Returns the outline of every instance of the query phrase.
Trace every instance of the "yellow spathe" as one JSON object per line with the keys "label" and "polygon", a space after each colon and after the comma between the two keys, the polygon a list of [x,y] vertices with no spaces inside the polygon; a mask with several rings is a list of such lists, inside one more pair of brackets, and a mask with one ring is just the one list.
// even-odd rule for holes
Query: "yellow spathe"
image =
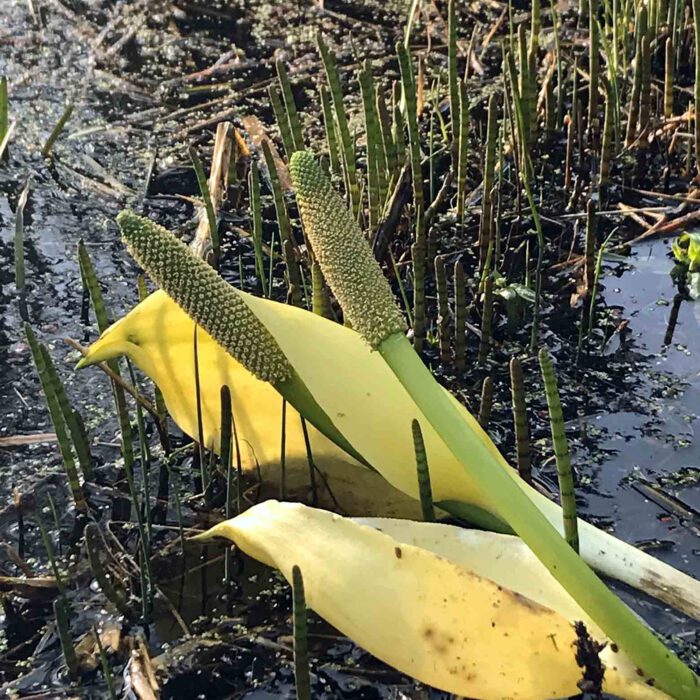
{"label": "yellow spathe", "polygon": [[[310,426],[314,459],[331,477],[331,487],[349,488],[340,503],[349,514],[419,517],[416,502],[410,503],[400,493],[418,498],[418,492],[411,424],[414,417],[421,423],[428,459],[434,500],[465,502],[497,515],[500,494],[480,495],[467,472],[435,432],[382,357],[371,349],[355,331],[302,309],[238,292],[273,337],[311,394],[342,435],[393,488],[388,490],[377,476],[361,466]],[[126,354],[160,386],[172,417],[187,434],[197,436],[194,380],[194,322],[162,291],[157,291],[104,333],[80,365]],[[263,469],[278,470],[282,399],[273,387],[255,379],[200,328],[198,335],[203,404],[205,444],[218,449],[220,386],[227,381],[231,387],[234,414],[240,435],[250,446]],[[579,519],[580,554],[590,565],[602,572],[650,594],[700,620],[700,582],[601,530]],[[466,421],[465,440],[485,446],[493,460],[493,469],[504,468],[556,528],[562,530],[561,508],[520,479],[470,413],[452,397]],[[302,483],[307,484],[306,453],[298,424],[298,414],[288,405],[287,457],[288,473],[299,475]],[[249,453],[245,468],[254,467]]]}
{"label": "yellow spathe", "polygon": [[[194,438],[198,435],[196,404],[194,341],[195,324],[179,306],[162,291],[156,291],[105,331],[80,363],[81,367],[124,355],[128,356],[160,389],[170,415],[183,432]],[[282,413],[282,398],[272,385],[257,379],[224,350],[203,329],[197,328],[197,343],[204,446],[219,453],[221,434],[220,388],[229,385],[243,471],[250,472],[260,469],[264,496],[279,493]],[[344,512],[359,515],[388,513],[395,516],[419,517],[421,510],[415,501],[389,485],[380,475],[364,467],[306,422],[314,460]],[[286,483],[288,494],[307,497],[309,486],[309,470],[307,453],[299,413],[288,403],[286,409]],[[317,474],[317,484],[324,506],[332,502],[321,478]],[[236,466],[235,447],[232,461]]]}
{"label": "yellow spathe", "polygon": [[[575,658],[577,637],[572,622],[588,620],[585,614],[518,538],[490,533],[473,533],[451,526],[400,521],[366,520],[373,528],[328,512],[296,504],[267,501],[211,529],[197,540],[226,537],[251,556],[279,569],[290,583],[295,564],[302,570],[307,605],[366,650],[402,672],[447,692],[482,700],[565,698],[579,693],[577,683],[583,676]],[[608,647],[600,655],[606,667],[603,689],[627,700],[666,698],[665,694],[647,685],[627,656]],[[587,626],[594,639],[606,641],[595,625]]]}

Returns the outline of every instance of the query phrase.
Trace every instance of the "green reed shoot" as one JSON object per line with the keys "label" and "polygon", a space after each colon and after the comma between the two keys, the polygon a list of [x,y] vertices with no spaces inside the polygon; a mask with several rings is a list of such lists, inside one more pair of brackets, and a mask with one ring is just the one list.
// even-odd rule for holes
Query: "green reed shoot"
{"label": "green reed shoot", "polygon": [[85,548],[87,553],[91,571],[96,581],[106,598],[116,607],[118,611],[128,619],[133,616],[128,593],[123,586],[118,583],[113,575],[108,572],[105,561],[110,555],[107,548],[97,523],[91,522],[86,527],[84,533]]}
{"label": "green reed shoot", "polygon": [[103,674],[107,688],[108,695],[110,700],[117,700],[117,696],[114,687],[112,675],[104,647],[103,647],[99,632],[96,626],[93,626],[92,631],[98,650]]}
{"label": "green reed shoot", "polygon": [[48,353],[43,345],[37,339],[30,325],[25,323],[25,333],[40,380],[53,426],[56,434],[63,463],[71,493],[77,510],[87,513],[88,509],[82,490],[73,454],[73,447],[69,435],[64,412],[56,392],[56,388],[61,382],[56,383],[46,364]]}
{"label": "green reed shoot", "polygon": [[478,353],[478,361],[484,363],[487,359],[492,339],[493,307],[493,277],[489,272],[485,280],[482,307],[481,332]]}
{"label": "green reed shoot", "polygon": [[311,688],[309,664],[308,637],[308,625],[303,576],[299,566],[294,565],[292,571],[293,609],[293,638],[294,660],[294,670],[297,700],[311,700]]}
{"label": "green reed shoot", "polygon": [[448,288],[444,257],[438,255],[434,261],[434,271],[437,297],[438,313],[437,321],[441,362],[445,363],[449,361],[450,357],[450,334],[449,311]]}
{"label": "green reed shoot", "polygon": [[455,368],[458,372],[463,372],[466,366],[466,318],[467,314],[466,283],[464,269],[461,261],[457,260],[454,265],[453,275],[454,295],[454,313],[455,321],[454,325],[455,341],[455,356],[454,360]]}
{"label": "green reed shoot", "polygon": [[295,150],[294,142],[287,114],[282,103],[282,99],[278,90],[275,85],[270,85],[268,89],[268,94],[273,111],[280,133],[284,150],[288,160]]}
{"label": "green reed shoot", "polygon": [[588,121],[589,129],[596,131],[598,127],[598,118],[600,62],[600,28],[598,22],[598,12],[599,0],[589,0],[589,88]]}
{"label": "green reed shoot", "polygon": [[396,145],[393,138],[392,129],[392,122],[387,105],[383,88],[378,87],[376,97],[376,108],[381,132],[381,136],[383,144],[383,151],[385,158],[385,166],[388,178],[387,187],[387,191],[398,170],[398,160],[396,150]]}
{"label": "green reed shoot", "polygon": [[562,509],[565,539],[577,553],[579,549],[579,543],[574,484],[569,446],[565,433],[563,415],[555,372],[550,356],[546,349],[542,348],[539,353],[539,359],[544,385],[550,420],[550,427],[557,469]]}
{"label": "green reed shoot", "polygon": [[252,225],[251,235],[254,249],[256,269],[257,275],[261,284],[263,296],[269,297],[269,289],[264,267],[262,217],[260,190],[260,181],[257,163],[253,160],[250,165],[249,176],[249,196]]}
{"label": "green reed shoot", "polygon": [[63,112],[44,145],[40,154],[45,158],[49,157],[54,145],[72,114],[74,107],[73,102],[68,102],[65,107]]}
{"label": "green reed shoot", "polygon": [[488,376],[483,379],[478,418],[479,425],[486,431],[491,415],[493,404],[494,383],[492,376]]}
{"label": "green reed shoot", "polygon": [[15,215],[14,256],[15,284],[18,295],[18,304],[20,316],[24,322],[28,322],[29,320],[26,298],[26,281],[24,251],[24,211],[28,199],[30,183],[28,178],[18,198]]}
{"label": "green reed shoot", "polygon": [[317,43],[326,76],[331,97],[342,148],[346,184],[353,212],[358,216],[360,207],[360,190],[358,180],[354,145],[351,137],[344,105],[342,91],[336,63],[325,42],[320,32],[317,36]]}
{"label": "green reed shoot", "polygon": [[515,432],[517,468],[520,475],[526,482],[531,483],[532,479],[531,472],[531,461],[530,442],[522,365],[517,357],[512,357],[509,365],[511,385],[512,408]]}
{"label": "green reed shoot", "polygon": [[460,93],[457,66],[457,53],[456,30],[457,21],[455,9],[455,0],[449,0],[448,7],[448,81],[450,105],[450,115],[453,141],[452,146],[453,172],[458,173],[460,135]]}
{"label": "green reed shoot", "polygon": [[426,243],[425,234],[422,230],[418,229],[416,233],[416,239],[411,248],[413,267],[413,342],[416,353],[422,353],[426,337],[425,298]]}
{"label": "green reed shoot", "polygon": [[637,14],[635,25],[635,49],[633,83],[628,108],[628,118],[626,134],[626,145],[629,149],[636,139],[637,127],[639,116],[643,68],[642,45],[642,39],[646,35],[647,27],[647,10],[645,6],[641,6]]}
{"label": "green reed shoot", "polygon": [[[88,291],[93,308],[99,332],[102,333],[111,325],[99,282],[92,261],[82,240],[78,244],[78,257],[83,285]],[[112,381],[113,394],[120,427],[121,439],[121,449],[125,465],[133,465],[134,461],[131,426],[124,389],[119,383]],[[106,364],[113,373],[120,376],[119,364],[117,359],[110,359]]]}
{"label": "green reed shoot", "polygon": [[396,48],[400,67],[402,88],[406,103],[405,115],[408,128],[414,204],[416,213],[417,228],[422,228],[421,221],[425,207],[424,201],[422,171],[416,95],[416,88],[411,57],[407,48],[398,42]]}
{"label": "green reed shoot", "polygon": [[479,251],[480,269],[483,271],[494,221],[493,216],[493,194],[497,144],[498,138],[497,105],[497,96],[493,93],[489,99],[488,109],[486,147],[484,163],[482,207],[479,238]]}
{"label": "green reed shoot", "polygon": [[385,191],[384,159],[379,150],[382,142],[375,105],[376,96],[370,61],[366,59],[359,73],[359,81],[362,98],[365,124],[367,173],[369,212],[369,227],[372,238],[377,228],[384,200],[381,183],[383,182]]}
{"label": "green reed shoot", "polygon": [[218,264],[221,255],[220,242],[218,232],[218,228],[217,215],[213,205],[208,181],[201,161],[194,147],[190,146],[187,150],[192,163],[205,209],[209,228],[210,239],[215,260]]}
{"label": "green reed shoot", "polygon": [[[301,123],[287,73],[283,62],[277,59],[276,67],[278,78],[282,91],[282,96],[284,103],[284,107],[292,138],[292,142],[294,150],[303,150],[304,146]],[[287,156],[291,156],[290,152]]]}
{"label": "green reed shoot", "polygon": [[4,142],[9,129],[9,110],[8,87],[7,76],[0,76],[0,145]]}
{"label": "green reed shoot", "polygon": [[79,665],[70,629],[70,619],[71,615],[65,597],[59,596],[53,603],[53,608],[56,621],[57,632],[59,639],[61,648],[69,675],[72,680],[76,681],[79,676]]}
{"label": "green reed shoot", "polygon": [[668,120],[673,116],[673,91],[674,69],[673,42],[670,36],[666,41],[665,48],[664,83],[664,102],[663,104],[664,118]]}
{"label": "green reed shoot", "polygon": [[466,182],[468,163],[469,114],[467,94],[467,87],[465,81],[459,81],[459,137],[458,154],[457,187],[457,220],[463,224],[465,212],[464,210],[466,193]]}
{"label": "green reed shoot", "polygon": [[421,428],[418,420],[414,419],[412,422],[412,431],[416,464],[419,495],[423,520],[426,522],[434,522],[436,518],[432,494],[432,490],[427,455]]}
{"label": "green reed shoot", "polygon": [[329,156],[331,173],[336,176],[341,176],[342,172],[339,152],[330,94],[326,86],[320,86],[319,93],[323,116],[325,133]]}

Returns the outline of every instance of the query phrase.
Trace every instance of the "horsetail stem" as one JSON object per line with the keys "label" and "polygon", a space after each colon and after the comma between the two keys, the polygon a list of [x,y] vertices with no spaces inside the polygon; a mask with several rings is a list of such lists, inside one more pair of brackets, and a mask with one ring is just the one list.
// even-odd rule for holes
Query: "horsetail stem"
{"label": "horsetail stem", "polygon": [[491,343],[493,312],[493,278],[489,271],[487,273],[484,285],[482,314],[481,335],[478,352],[478,361],[483,362],[487,359]]}
{"label": "horsetail stem", "polygon": [[9,128],[9,111],[8,88],[7,76],[0,76],[0,143],[1,145],[4,141]]}
{"label": "horsetail stem", "polygon": [[[254,249],[256,270],[262,289],[263,296],[267,297],[269,292],[264,266],[263,249],[262,213],[261,209],[260,192],[260,182],[258,168],[256,161],[251,161],[248,180],[249,190],[249,203],[252,223],[251,234]],[[270,263],[272,266],[272,259]]]}
{"label": "horsetail stem", "polygon": [[92,574],[105,597],[116,607],[118,611],[128,619],[132,614],[128,599],[128,595],[124,588],[118,586],[114,578],[108,571],[103,560],[109,556],[107,548],[97,523],[91,522],[86,527],[84,533],[85,548],[88,556],[88,560]]}
{"label": "horsetail stem", "polygon": [[600,61],[600,40],[598,18],[598,6],[599,0],[589,0],[589,92],[588,115],[588,125],[593,134],[597,131],[598,125],[599,87]]}
{"label": "horsetail stem", "polygon": [[424,230],[418,229],[416,233],[416,239],[411,248],[413,267],[413,314],[414,318],[413,333],[413,342],[416,353],[422,353],[426,337],[425,320],[425,281],[426,259],[426,238]]}
{"label": "horsetail stem", "polygon": [[532,482],[531,468],[530,443],[522,365],[517,357],[512,357],[509,366],[511,386],[512,406],[515,434],[517,467],[520,476],[528,483]]}
{"label": "horsetail stem", "polygon": [[531,11],[531,29],[530,40],[527,59],[528,71],[528,101],[530,112],[530,142],[536,141],[538,119],[537,118],[537,80],[538,76],[537,65],[537,57],[539,46],[540,18],[540,4],[539,0],[532,0]]}
{"label": "horsetail stem", "polygon": [[452,165],[454,173],[458,172],[461,125],[460,116],[460,92],[457,65],[456,27],[457,21],[455,7],[455,0],[449,0],[448,7],[448,77],[450,116],[452,132]]}
{"label": "horsetail stem", "polygon": [[397,168],[402,167],[406,158],[406,143],[404,130],[405,128],[405,122],[402,110],[400,105],[401,85],[400,81],[394,81],[392,85],[392,132],[397,158]]}
{"label": "horsetail stem", "polygon": [[639,116],[642,81],[643,66],[642,49],[642,39],[646,35],[647,25],[647,11],[646,6],[642,5],[638,11],[635,26],[635,52],[633,82],[628,109],[628,118],[625,143],[627,148],[630,148],[636,139],[637,128],[637,124]]}
{"label": "horsetail stem", "polygon": [[438,313],[437,322],[439,338],[440,356],[441,362],[445,363],[449,361],[450,353],[450,333],[447,277],[446,272],[444,258],[441,256],[437,256],[434,262],[434,271],[437,297]]}
{"label": "horsetail stem", "polygon": [[383,88],[378,88],[376,95],[376,108],[378,116],[385,160],[385,165],[387,176],[387,189],[392,179],[395,175],[398,169],[398,164],[396,148],[392,133],[392,121],[387,106]]}
{"label": "horsetail stem", "polygon": [[586,290],[589,294],[593,288],[595,269],[596,227],[597,221],[595,204],[592,198],[587,201],[586,235],[585,240],[584,265],[584,277]]}
{"label": "horsetail stem", "polygon": [[293,138],[288,119],[287,114],[283,106],[281,97],[276,85],[270,85],[268,89],[268,94],[279,130],[283,147],[288,160],[295,150]]}
{"label": "horsetail stem", "polygon": [[491,415],[493,404],[493,398],[494,384],[492,376],[488,376],[483,379],[480,401],[480,405],[478,419],[479,425],[486,431]]}
{"label": "horsetail stem", "polygon": [[359,80],[364,112],[366,143],[366,156],[368,191],[370,241],[377,229],[384,199],[381,182],[385,182],[384,173],[384,163],[379,151],[381,139],[375,103],[376,96],[370,61],[366,59],[359,73]]}
{"label": "horsetail stem", "polygon": [[53,379],[47,364],[48,353],[43,345],[37,340],[32,328],[25,322],[25,333],[40,380],[49,413],[57,438],[59,448],[71,493],[77,510],[87,513],[88,509],[81,486],[73,455],[73,449],[67,428],[66,417],[56,392],[56,388],[61,384]]}
{"label": "horsetail stem", "polygon": [[321,86],[319,89],[326,139],[329,154],[331,173],[336,176],[341,176],[342,172],[336,134],[336,129],[333,114],[330,94],[326,86]]}
{"label": "horsetail stem", "polygon": [[419,229],[421,219],[425,209],[423,187],[420,146],[416,97],[415,83],[411,58],[408,50],[402,43],[397,43],[396,48],[399,61],[403,91],[405,98],[405,114],[409,137],[410,157],[412,175],[414,203]]}
{"label": "horsetail stem", "polygon": [[419,496],[423,520],[426,522],[432,522],[436,521],[432,492],[431,482],[427,455],[421,428],[418,420],[412,419],[412,432],[416,464]]}
{"label": "horsetail stem", "polygon": [[304,146],[301,123],[285,66],[282,61],[277,60],[275,64],[279,82],[282,90],[282,95],[287,121],[289,125],[291,136],[291,140],[294,150],[302,150]]}
{"label": "horsetail stem", "polygon": [[18,306],[20,317],[24,322],[28,322],[29,318],[26,300],[26,285],[24,243],[24,211],[28,199],[30,182],[28,177],[18,199],[15,214],[15,232],[13,244],[14,256],[15,288],[16,286],[18,297]]}
{"label": "horsetail stem", "polygon": [[642,54],[642,67],[641,86],[639,116],[639,126],[640,134],[639,147],[644,150],[648,144],[647,132],[649,125],[651,109],[651,64],[650,41],[648,36],[643,36],[641,46]]}
{"label": "horsetail stem", "polygon": [[76,681],[79,677],[79,665],[70,628],[70,620],[71,616],[66,598],[61,594],[53,603],[53,607],[56,623],[57,633],[67,670],[72,680]]}
{"label": "horsetail stem", "polygon": [[493,93],[489,99],[488,110],[486,146],[484,164],[482,210],[479,238],[479,256],[480,270],[484,268],[493,226],[493,202],[492,198],[494,182],[498,133],[497,110],[497,96]]}
{"label": "horsetail stem", "polygon": [[53,147],[68,121],[73,113],[74,105],[72,102],[67,102],[58,121],[51,132],[42,149],[41,153],[42,157],[46,158],[50,156]]}
{"label": "horsetail stem", "polygon": [[[673,65],[674,61],[673,50],[673,42],[671,37],[668,37],[665,46],[665,59],[664,82],[664,101],[663,106],[664,114],[664,118],[668,120],[673,116],[673,82],[674,76]],[[676,0],[671,0],[672,4]]]}
{"label": "horsetail stem", "polygon": [[565,433],[563,416],[555,372],[549,354],[546,349],[542,348],[539,353],[539,359],[544,385],[550,420],[550,425],[558,476],[561,500],[565,538],[573,549],[578,553],[579,545],[575,496],[571,460],[568,443]]}
{"label": "horsetail stem", "polygon": [[342,92],[336,63],[325,42],[320,32],[317,36],[317,44],[326,75],[341,141],[345,175],[352,211],[357,217],[360,207],[360,192],[357,174],[354,145],[350,133],[346,114],[343,102]]}
{"label": "horsetail stem", "polygon": [[[530,141],[530,136],[531,132],[530,125],[531,112],[529,78],[529,60],[527,47],[526,32],[525,26],[522,23],[518,28],[518,43],[519,73],[517,85],[514,81],[512,85],[514,101],[518,96],[520,101],[522,114],[522,125],[518,125],[520,134],[521,148],[526,148]],[[524,160],[524,155],[521,155],[521,160]]]}
{"label": "horsetail stem", "polygon": [[608,182],[613,149],[614,133],[614,101],[612,87],[607,79],[603,78],[603,82],[605,90],[605,111],[603,133],[601,148],[599,184],[603,186]]}
{"label": "horsetail stem", "polygon": [[455,357],[454,361],[455,367],[458,372],[464,371],[466,364],[466,317],[467,313],[466,290],[466,283],[464,269],[461,261],[457,260],[454,265],[454,275],[453,280],[454,288],[455,346]]}
{"label": "horsetail stem", "polygon": [[458,171],[457,184],[458,188],[457,199],[457,217],[460,224],[464,219],[464,211],[466,192],[466,182],[468,161],[469,114],[466,83],[460,80],[459,85],[459,139],[458,162]]}
{"label": "horsetail stem", "polygon": [[297,700],[311,700],[311,686],[309,666],[308,637],[308,625],[303,576],[299,565],[294,565],[292,569],[293,615],[293,633],[294,671]]}

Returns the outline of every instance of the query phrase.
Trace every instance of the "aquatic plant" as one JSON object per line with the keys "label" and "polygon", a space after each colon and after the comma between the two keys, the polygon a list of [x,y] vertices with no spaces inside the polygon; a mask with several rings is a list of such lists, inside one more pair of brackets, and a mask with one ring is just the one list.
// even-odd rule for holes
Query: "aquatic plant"
{"label": "aquatic plant", "polygon": [[577,660],[577,651],[590,636],[598,646],[603,667],[602,690],[628,699],[669,697],[646,683],[627,654],[614,646],[590,617],[560,586],[519,538],[439,524],[390,519],[349,519],[298,504],[266,501],[192,539],[202,543],[225,537],[251,556],[280,570],[291,585],[295,569],[303,570],[305,599],[310,607],[344,634],[390,665],[428,684],[457,695],[488,700],[504,698],[563,698],[577,694],[582,672]]}

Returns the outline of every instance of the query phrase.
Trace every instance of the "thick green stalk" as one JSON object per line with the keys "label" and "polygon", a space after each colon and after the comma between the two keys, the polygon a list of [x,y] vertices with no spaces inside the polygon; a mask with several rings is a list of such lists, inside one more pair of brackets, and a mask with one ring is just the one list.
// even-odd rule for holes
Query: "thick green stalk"
{"label": "thick green stalk", "polygon": [[556,462],[562,509],[565,539],[575,551],[579,552],[579,541],[576,511],[575,492],[570,453],[564,427],[564,421],[556,377],[550,356],[546,349],[542,348],[539,353],[539,359],[544,385],[550,420],[550,426]]}
{"label": "thick green stalk", "polygon": [[324,67],[331,96],[342,147],[343,161],[350,200],[354,214],[358,216],[360,205],[360,190],[357,175],[354,144],[349,129],[346,113],[344,108],[342,91],[336,63],[320,32],[317,37],[317,44]]}
{"label": "thick green stalk", "polygon": [[515,432],[517,466],[519,475],[528,483],[532,483],[531,466],[530,442],[522,365],[517,357],[512,357],[509,365],[511,384],[512,407]]}
{"label": "thick green stalk", "polygon": [[3,75],[0,79],[0,144],[4,141],[9,127],[9,112],[8,89],[7,77]]}
{"label": "thick green stalk", "polygon": [[464,269],[461,261],[457,260],[454,265],[453,277],[454,291],[454,312],[455,322],[454,326],[455,338],[455,356],[454,360],[455,368],[458,372],[463,372],[466,366],[466,318],[467,314],[466,283]]}
{"label": "thick green stalk", "polygon": [[417,472],[419,492],[423,520],[427,522],[433,522],[436,520],[432,494],[432,490],[426,450],[421,429],[418,420],[414,419],[412,422],[412,431]]}
{"label": "thick green stalk", "polygon": [[597,223],[595,203],[593,199],[589,199],[587,205],[586,231],[584,255],[584,278],[587,292],[590,293],[593,286],[595,270],[595,263],[594,259],[596,244],[596,233]]}
{"label": "thick green stalk", "polygon": [[56,623],[57,631],[64,660],[70,676],[72,680],[77,681],[79,677],[80,669],[70,629],[70,621],[71,615],[67,600],[62,594],[53,603],[53,607]]}
{"label": "thick green stalk", "polygon": [[420,137],[418,125],[416,94],[415,83],[411,58],[407,49],[400,42],[396,47],[400,68],[402,85],[406,103],[405,116],[408,129],[412,175],[414,204],[419,227],[422,216],[425,210],[420,147]]}
{"label": "thick green stalk", "polygon": [[[405,336],[405,326],[393,301],[390,288],[350,212],[338,210],[340,200],[313,157],[307,153],[296,153],[290,168],[306,229],[333,291],[353,325],[369,344],[379,352],[438,435],[471,477],[479,494],[489,505],[489,510],[511,526],[555,577],[611,639],[626,651],[644,674],[654,678],[656,686],[680,700],[690,700],[698,695],[698,678],[671,653],[605,585],[570,547],[491,450],[489,442],[480,436],[472,436],[456,402],[435,380]],[[354,304],[352,297],[362,293],[363,305]]]}
{"label": "thick green stalk", "polygon": [[448,363],[450,356],[450,330],[449,315],[448,292],[447,277],[443,256],[437,256],[434,261],[434,269],[438,310],[437,322],[439,339],[440,357],[442,363]]}

